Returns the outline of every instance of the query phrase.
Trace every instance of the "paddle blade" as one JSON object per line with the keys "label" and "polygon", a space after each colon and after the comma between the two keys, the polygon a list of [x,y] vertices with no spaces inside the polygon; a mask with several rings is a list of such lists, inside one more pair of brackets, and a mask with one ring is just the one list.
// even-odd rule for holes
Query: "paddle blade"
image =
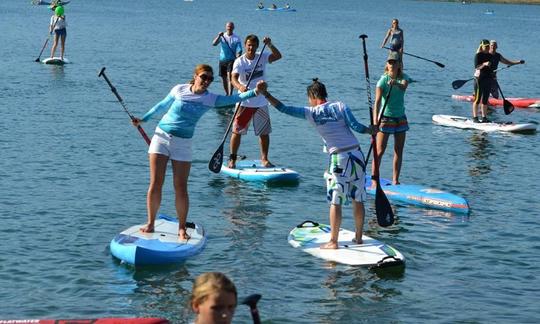
{"label": "paddle blade", "polygon": [[468,80],[456,80],[452,82],[452,85],[453,89],[457,90],[458,89],[462,87],[463,85],[469,81],[470,81],[470,79]]}
{"label": "paddle blade", "polygon": [[439,62],[434,62],[436,65],[442,68],[446,67],[445,66],[445,65]]}
{"label": "paddle blade", "polygon": [[514,111],[514,107],[512,103],[509,101],[505,99],[503,102],[503,106],[505,114],[508,115]]}
{"label": "paddle blade", "polygon": [[224,142],[222,142],[220,146],[216,151],[209,162],[208,166],[209,170],[215,173],[219,173],[221,169],[223,161],[223,156]]}
{"label": "paddle blade", "polygon": [[390,204],[386,196],[379,183],[377,181],[376,195],[375,199],[377,220],[378,224],[382,227],[386,227],[392,225],[394,222],[394,214]]}

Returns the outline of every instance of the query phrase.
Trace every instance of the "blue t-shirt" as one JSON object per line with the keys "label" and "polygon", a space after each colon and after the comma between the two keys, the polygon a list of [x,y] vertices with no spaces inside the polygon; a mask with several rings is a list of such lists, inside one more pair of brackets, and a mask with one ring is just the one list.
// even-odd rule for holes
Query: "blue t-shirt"
{"label": "blue t-shirt", "polygon": [[158,125],[163,131],[175,136],[185,138],[192,138],[194,134],[196,124],[203,114],[213,107],[219,107],[228,106],[245,99],[250,98],[255,96],[255,90],[250,90],[243,93],[230,96],[217,95],[206,91],[202,94],[196,94],[191,91],[192,84],[181,84],[175,86],[165,98],[149,110],[140,120],[146,122],[155,114],[167,110]]}
{"label": "blue t-shirt", "polygon": [[240,38],[234,33],[230,36],[224,33],[220,40],[220,56],[219,60],[223,62],[227,62],[236,60],[237,55],[242,55],[242,46]]}

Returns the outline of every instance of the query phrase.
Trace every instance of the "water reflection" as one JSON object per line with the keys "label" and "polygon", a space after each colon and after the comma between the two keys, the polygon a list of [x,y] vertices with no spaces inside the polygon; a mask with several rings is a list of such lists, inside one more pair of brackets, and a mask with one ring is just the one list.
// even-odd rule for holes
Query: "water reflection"
{"label": "water reflection", "polygon": [[487,133],[473,132],[470,138],[471,147],[471,151],[469,155],[472,159],[469,168],[469,175],[473,177],[490,174],[491,170],[491,164],[488,160],[494,153],[494,152],[488,140]]}
{"label": "water reflection", "polygon": [[53,80],[58,81],[64,80],[65,76],[64,70],[64,66],[62,65],[50,65],[50,71],[53,78]]}

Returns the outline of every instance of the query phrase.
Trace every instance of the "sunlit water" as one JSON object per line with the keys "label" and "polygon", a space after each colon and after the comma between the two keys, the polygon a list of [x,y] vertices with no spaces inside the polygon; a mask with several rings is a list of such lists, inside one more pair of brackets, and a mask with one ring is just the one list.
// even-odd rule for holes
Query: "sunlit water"
{"label": "sunlit water", "polygon": [[[290,2],[297,12],[255,12],[255,1],[89,1],[75,0],[65,8],[68,21],[67,56],[73,63],[62,68],[34,63],[46,37],[50,11],[44,6],[31,6],[28,1],[2,0],[0,6],[1,56],[0,77],[0,215],[2,219],[0,254],[0,318],[59,318],[160,316],[181,324],[193,318],[187,306],[193,278],[205,271],[223,271],[235,281],[241,297],[260,292],[259,310],[265,323],[437,322],[500,323],[538,321],[539,268],[538,135],[485,134],[432,125],[431,114],[470,115],[470,104],[451,101],[451,81],[471,77],[473,56],[480,38],[498,39],[500,52],[510,59],[525,59],[527,64],[500,72],[499,79],[506,97],[540,97],[538,44],[531,35],[540,21],[540,6],[527,6],[400,1],[342,1],[334,3],[319,0]],[[241,182],[208,172],[207,163],[222,137],[231,115],[210,112],[200,121],[195,136],[194,161],[189,185],[191,202],[189,219],[204,225],[209,235],[205,251],[181,265],[133,269],[119,263],[109,254],[108,243],[119,231],[145,220],[145,195],[148,183],[147,147],[98,73],[103,66],[131,111],[138,117],[163,98],[174,84],[189,81],[194,64],[205,62],[217,67],[218,49],[210,43],[228,20],[234,20],[241,38],[250,33],[270,36],[284,58],[268,67],[270,89],[286,103],[305,104],[305,88],[314,76],[327,84],[331,99],[346,101],[360,120],[367,123],[366,85],[359,34],[366,34],[372,91],[384,65],[386,51],[378,47],[393,17],[398,17],[405,32],[407,52],[446,64],[444,70],[427,61],[405,56],[406,71],[414,80],[406,94],[409,127],[401,182],[428,185],[467,197],[473,211],[467,216],[396,205],[397,224],[387,230],[375,226],[373,199],[367,202],[367,233],[399,249],[407,258],[406,270],[377,272],[326,263],[291,247],[286,240],[289,230],[306,219],[326,222],[328,209],[322,175],[326,160],[317,133],[306,123],[272,111],[271,160],[299,171],[303,178],[297,187],[268,187]],[[517,109],[507,117],[499,108],[491,114],[492,120],[539,121],[537,109]],[[241,153],[257,158],[258,147],[255,135],[244,136]],[[171,177],[167,177],[162,212],[174,215]],[[247,307],[238,306],[236,322],[250,322]],[[382,175],[390,178],[391,154],[384,156]],[[353,227],[350,207],[345,207],[344,228]],[[369,144],[368,136],[360,136],[365,152]],[[156,121],[143,125],[151,135]],[[223,91],[218,78],[211,90]],[[471,82],[458,93],[471,93]]]}

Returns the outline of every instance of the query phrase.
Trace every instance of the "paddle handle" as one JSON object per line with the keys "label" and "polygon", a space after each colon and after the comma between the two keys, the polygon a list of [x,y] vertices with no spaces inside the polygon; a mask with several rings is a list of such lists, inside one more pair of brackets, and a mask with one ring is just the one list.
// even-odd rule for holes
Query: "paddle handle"
{"label": "paddle handle", "polygon": [[[105,73],[105,67],[103,67],[98,75],[98,77],[103,77],[106,82],[117,99],[122,106],[124,110],[128,115],[133,122],[136,118],[130,113],[125,104],[123,100],[116,89],[112,84],[109,79]],[[150,139],[142,127],[143,126],[137,125],[137,129],[147,144],[150,145],[151,141]]]}

